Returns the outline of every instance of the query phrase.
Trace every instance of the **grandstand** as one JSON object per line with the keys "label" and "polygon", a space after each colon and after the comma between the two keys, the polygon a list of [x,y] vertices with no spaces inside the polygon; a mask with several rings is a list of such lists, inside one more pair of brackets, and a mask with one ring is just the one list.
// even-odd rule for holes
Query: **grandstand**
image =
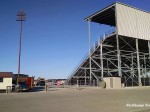
{"label": "grandstand", "polygon": [[67,80],[67,84],[74,85],[78,83],[81,85],[86,85],[99,86],[101,81],[105,80],[106,78],[110,78],[110,81],[105,83],[111,83],[114,81],[113,78],[120,78],[120,84],[127,86],[150,86],[150,50],[150,13],[134,7],[118,2],[116,2],[84,19],[88,22],[89,28],[89,39],[90,37],[90,23],[93,22],[97,24],[102,24],[111,26],[115,29],[108,34],[103,35],[94,46],[93,48],[89,50],[89,53],[80,64],[69,76]]}

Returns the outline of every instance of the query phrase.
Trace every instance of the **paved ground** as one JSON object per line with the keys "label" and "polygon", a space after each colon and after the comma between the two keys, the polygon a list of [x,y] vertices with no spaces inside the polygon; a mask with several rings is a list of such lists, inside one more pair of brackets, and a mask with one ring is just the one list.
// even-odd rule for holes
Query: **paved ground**
{"label": "paved ground", "polygon": [[10,93],[8,94],[4,93],[0,93],[0,112],[150,112],[150,87],[145,87],[143,88],[132,88],[116,90],[102,90],[98,88],[82,88],[81,90],[77,90],[74,88],[65,88],[63,89],[51,88],[49,92],[43,92],[41,87],[40,89],[33,92],[15,93]]}

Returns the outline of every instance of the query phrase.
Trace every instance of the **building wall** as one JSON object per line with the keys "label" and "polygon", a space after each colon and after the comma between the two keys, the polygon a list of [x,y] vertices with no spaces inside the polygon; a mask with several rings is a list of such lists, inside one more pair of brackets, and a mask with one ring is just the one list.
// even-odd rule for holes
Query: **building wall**
{"label": "building wall", "polygon": [[119,77],[106,77],[102,79],[104,80],[106,84],[106,88],[108,89],[112,88],[117,89],[121,88],[121,78]]}
{"label": "building wall", "polygon": [[113,80],[114,84],[113,82],[113,88],[121,88],[121,78],[119,77],[114,77]]}
{"label": "building wall", "polygon": [[149,40],[150,38],[150,31],[149,33],[150,29],[150,13],[142,11],[143,10],[139,10],[132,7],[129,7],[129,6],[117,3],[116,6],[117,19],[118,33],[120,35],[142,39]]}
{"label": "building wall", "polygon": [[12,89],[12,78],[3,78],[3,82],[0,82],[0,90],[6,89],[7,86],[11,86]]}
{"label": "building wall", "polygon": [[103,80],[104,80],[106,84],[106,88],[108,89],[111,88],[110,85],[110,78],[109,77],[107,78],[103,78]]}

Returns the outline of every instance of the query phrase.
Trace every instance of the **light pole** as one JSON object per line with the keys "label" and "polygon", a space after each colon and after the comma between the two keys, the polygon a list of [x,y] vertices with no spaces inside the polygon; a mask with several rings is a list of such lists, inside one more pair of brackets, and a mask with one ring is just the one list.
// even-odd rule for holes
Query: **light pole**
{"label": "light pole", "polygon": [[23,11],[18,11],[17,16],[17,21],[20,21],[20,36],[19,49],[18,63],[18,71],[17,84],[19,84],[20,68],[20,64],[21,54],[22,40],[22,21],[25,21],[26,17],[26,13]]}

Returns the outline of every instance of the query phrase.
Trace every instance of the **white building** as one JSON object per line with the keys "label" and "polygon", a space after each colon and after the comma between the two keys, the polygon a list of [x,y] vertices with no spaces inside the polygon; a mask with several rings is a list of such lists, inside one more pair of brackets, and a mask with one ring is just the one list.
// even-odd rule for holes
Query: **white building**
{"label": "white building", "polygon": [[10,86],[12,90],[12,81],[13,73],[11,72],[0,72],[0,90],[6,90],[7,86]]}

